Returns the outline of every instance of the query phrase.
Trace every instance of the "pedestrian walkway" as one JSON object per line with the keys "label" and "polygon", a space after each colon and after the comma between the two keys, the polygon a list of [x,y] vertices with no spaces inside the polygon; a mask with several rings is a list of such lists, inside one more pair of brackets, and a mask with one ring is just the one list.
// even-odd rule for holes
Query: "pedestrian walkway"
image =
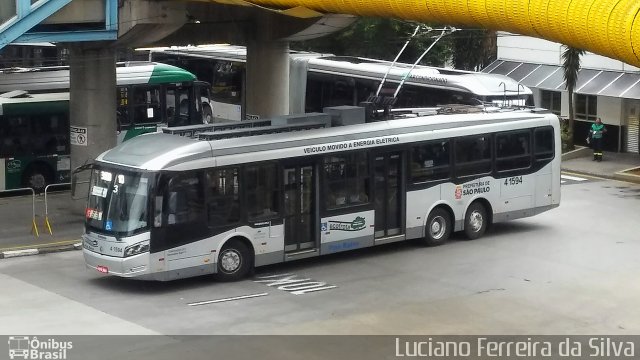
{"label": "pedestrian walkway", "polygon": [[[71,200],[68,190],[48,195],[48,217],[45,218],[44,196],[40,195],[36,196],[34,204],[32,196],[17,196],[0,198],[0,258],[35,253],[42,253],[46,251],[56,251],[61,249],[72,248],[78,243],[83,231],[83,218],[82,213],[75,213],[70,210]],[[37,237],[34,226],[34,221],[37,228]],[[35,207],[35,220],[32,214]],[[52,228],[49,234],[49,226]]]}
{"label": "pedestrian walkway", "polygon": [[[563,171],[579,174],[615,179],[622,179],[618,174],[631,168],[640,167],[640,154],[626,153],[621,153],[605,152],[602,162],[593,161],[591,149],[586,149],[578,150],[583,156],[567,160],[563,160],[561,167]],[[631,181],[634,179],[623,179],[626,181]],[[640,183],[640,176],[636,182]]]}

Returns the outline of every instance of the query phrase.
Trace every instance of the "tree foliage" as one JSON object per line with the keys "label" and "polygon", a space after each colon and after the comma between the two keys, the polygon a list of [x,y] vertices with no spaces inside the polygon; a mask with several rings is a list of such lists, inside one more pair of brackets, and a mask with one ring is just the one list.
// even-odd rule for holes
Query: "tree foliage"
{"label": "tree foliage", "polygon": [[496,59],[497,50],[496,37],[495,31],[489,30],[464,30],[453,33],[452,40],[452,56],[453,64],[456,69],[475,71],[479,71]]}
{"label": "tree foliage", "polygon": [[563,64],[563,72],[565,83],[569,98],[569,116],[567,149],[573,149],[574,145],[574,95],[574,91],[577,81],[579,71],[581,67],[581,61],[580,57],[586,52],[581,49],[574,48],[569,46],[565,46],[565,50],[562,54]]}
{"label": "tree foliage", "polygon": [[[413,32],[417,24],[393,19],[381,18],[360,18],[354,24],[342,31],[317,39],[289,44],[293,50],[298,50],[320,52],[344,56],[357,56],[392,61]],[[411,41],[400,58],[399,62],[413,63],[417,60],[424,50],[431,45],[439,33],[438,31],[425,32],[421,30]],[[445,35],[424,58],[420,64],[435,66],[443,66],[451,56],[451,42]]]}
{"label": "tree foliage", "polygon": [[[353,25],[339,32],[320,38],[303,42],[291,43],[291,49],[298,50],[320,52],[346,56],[357,56],[392,61],[413,32],[417,24],[393,19],[364,17],[358,19]],[[451,63],[457,69],[478,71],[485,67],[495,60],[497,51],[495,31],[478,29],[461,29],[451,34],[445,35],[423,59],[420,64],[441,67]],[[433,42],[440,32],[436,30],[429,32],[421,30],[411,41],[398,61],[408,63],[414,63],[420,56]]]}

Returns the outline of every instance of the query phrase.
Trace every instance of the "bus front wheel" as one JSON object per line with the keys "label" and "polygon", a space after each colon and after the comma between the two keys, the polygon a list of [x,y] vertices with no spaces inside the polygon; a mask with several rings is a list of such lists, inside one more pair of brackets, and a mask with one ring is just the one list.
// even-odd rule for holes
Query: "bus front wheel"
{"label": "bus front wheel", "polygon": [[216,279],[222,281],[235,281],[243,278],[248,274],[251,267],[249,262],[250,258],[249,251],[246,245],[240,241],[232,240],[225,245],[219,254],[217,265],[217,272]]}
{"label": "bus front wheel", "polygon": [[436,246],[444,244],[448,239],[451,233],[452,222],[449,212],[442,208],[436,208],[428,215],[425,231],[425,235],[423,239],[423,243],[428,246]]}
{"label": "bus front wheel", "polygon": [[485,232],[488,224],[488,220],[487,213],[485,206],[480,203],[476,201],[477,202],[472,203],[467,210],[465,217],[464,230],[466,237],[470,240],[476,239],[482,236]]}
{"label": "bus front wheel", "polygon": [[25,172],[23,176],[22,182],[24,187],[28,187],[33,188],[36,193],[41,193],[45,190],[46,186],[52,183],[52,178],[51,171],[47,167],[43,165],[36,164],[29,167]]}

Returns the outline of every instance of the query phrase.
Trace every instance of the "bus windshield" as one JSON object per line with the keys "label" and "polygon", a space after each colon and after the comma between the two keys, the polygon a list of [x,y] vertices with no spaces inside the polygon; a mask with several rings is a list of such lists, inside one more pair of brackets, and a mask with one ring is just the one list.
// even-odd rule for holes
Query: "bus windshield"
{"label": "bus windshield", "polygon": [[152,175],[141,173],[133,173],[100,169],[94,169],[92,173],[88,203],[85,214],[87,221],[87,226],[99,232],[121,235],[130,235],[148,228],[149,224],[148,198]]}

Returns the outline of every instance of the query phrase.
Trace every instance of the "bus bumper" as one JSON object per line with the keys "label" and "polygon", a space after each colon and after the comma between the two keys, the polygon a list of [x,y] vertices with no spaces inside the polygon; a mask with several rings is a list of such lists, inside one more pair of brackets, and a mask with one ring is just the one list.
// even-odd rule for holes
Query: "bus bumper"
{"label": "bus bumper", "polygon": [[87,267],[95,270],[106,275],[113,275],[123,277],[139,277],[148,273],[149,271],[149,253],[144,253],[125,258],[116,257],[104,255],[94,252],[85,248],[83,251],[85,262]]}

